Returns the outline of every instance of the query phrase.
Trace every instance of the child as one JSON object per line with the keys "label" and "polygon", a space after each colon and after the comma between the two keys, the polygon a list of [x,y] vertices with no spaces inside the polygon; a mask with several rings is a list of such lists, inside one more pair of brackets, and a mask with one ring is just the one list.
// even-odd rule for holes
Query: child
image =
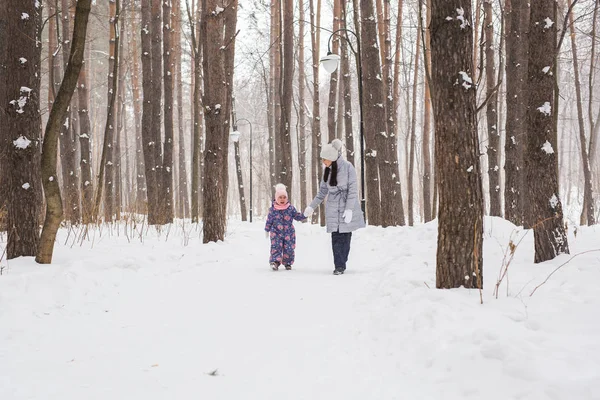
{"label": "child", "polygon": [[275,198],[270,209],[266,223],[265,230],[266,237],[270,237],[271,244],[270,259],[269,261],[272,269],[277,271],[281,264],[285,265],[286,270],[291,270],[294,260],[295,242],[296,238],[293,223],[294,219],[300,221],[308,218],[296,210],[288,201],[288,197],[285,185],[278,183],[275,187]]}

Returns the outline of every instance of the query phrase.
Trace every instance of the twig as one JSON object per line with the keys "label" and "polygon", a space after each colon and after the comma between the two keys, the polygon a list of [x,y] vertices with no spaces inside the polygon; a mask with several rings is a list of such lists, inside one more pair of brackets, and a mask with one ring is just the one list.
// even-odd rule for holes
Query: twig
{"label": "twig", "polygon": [[590,250],[579,253],[574,255],[568,260],[567,261],[560,265],[551,272],[545,280],[534,288],[530,295],[530,298],[535,293],[537,289],[543,285],[549,280],[552,275],[565,265],[567,264],[576,257],[587,253],[596,252],[600,252],[600,249],[592,249],[594,250]]}

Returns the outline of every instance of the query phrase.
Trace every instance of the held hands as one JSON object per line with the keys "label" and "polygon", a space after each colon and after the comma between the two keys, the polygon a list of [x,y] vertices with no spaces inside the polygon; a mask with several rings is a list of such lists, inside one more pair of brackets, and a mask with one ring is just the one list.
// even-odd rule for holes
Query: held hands
{"label": "held hands", "polygon": [[352,221],[352,217],[353,211],[349,209],[348,209],[346,210],[345,210],[342,216],[344,218],[344,222],[348,224],[349,223]]}
{"label": "held hands", "polygon": [[314,210],[312,207],[308,206],[305,210],[303,214],[305,217],[309,217],[313,214]]}

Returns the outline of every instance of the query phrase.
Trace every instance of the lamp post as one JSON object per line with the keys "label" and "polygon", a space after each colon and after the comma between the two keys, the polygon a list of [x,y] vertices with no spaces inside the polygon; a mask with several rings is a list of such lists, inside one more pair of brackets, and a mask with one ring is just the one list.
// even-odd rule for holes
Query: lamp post
{"label": "lamp post", "polygon": [[[331,74],[338,68],[341,57],[338,55],[331,52],[331,40],[336,34],[348,42],[350,48],[356,57],[359,82],[358,86],[359,98],[360,128],[360,150],[361,172],[361,209],[366,216],[365,197],[365,177],[364,154],[364,131],[363,108],[363,78],[361,60],[362,62],[361,54],[360,39],[356,33],[348,29],[343,28],[335,31],[331,34],[328,40],[328,48],[327,55],[321,58],[320,61],[326,72]],[[339,32],[351,33],[357,40],[356,51],[347,36],[340,35]]]}
{"label": "lamp post", "polygon": [[249,222],[252,222],[253,218],[253,196],[252,192],[253,184],[253,175],[252,152],[252,125],[250,121],[244,118],[239,118],[234,121],[234,130],[230,133],[230,137],[234,142],[238,142],[240,138],[241,134],[237,129],[238,121],[245,121],[250,127],[250,132],[249,155],[250,166],[249,183],[249,193],[250,197],[249,210]]}

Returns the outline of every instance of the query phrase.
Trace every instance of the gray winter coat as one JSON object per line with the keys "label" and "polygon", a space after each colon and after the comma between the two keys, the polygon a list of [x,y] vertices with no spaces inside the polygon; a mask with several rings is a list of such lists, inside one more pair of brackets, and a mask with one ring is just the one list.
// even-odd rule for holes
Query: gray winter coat
{"label": "gray winter coat", "polygon": [[[354,231],[365,226],[364,216],[360,206],[356,171],[352,164],[341,157],[337,160],[337,186],[332,186],[327,182],[321,180],[319,191],[309,206],[316,209],[323,200],[327,197],[325,208],[326,226],[328,233],[335,232],[345,233]],[[342,215],[346,209],[351,209],[353,213],[351,223],[345,223]]]}

